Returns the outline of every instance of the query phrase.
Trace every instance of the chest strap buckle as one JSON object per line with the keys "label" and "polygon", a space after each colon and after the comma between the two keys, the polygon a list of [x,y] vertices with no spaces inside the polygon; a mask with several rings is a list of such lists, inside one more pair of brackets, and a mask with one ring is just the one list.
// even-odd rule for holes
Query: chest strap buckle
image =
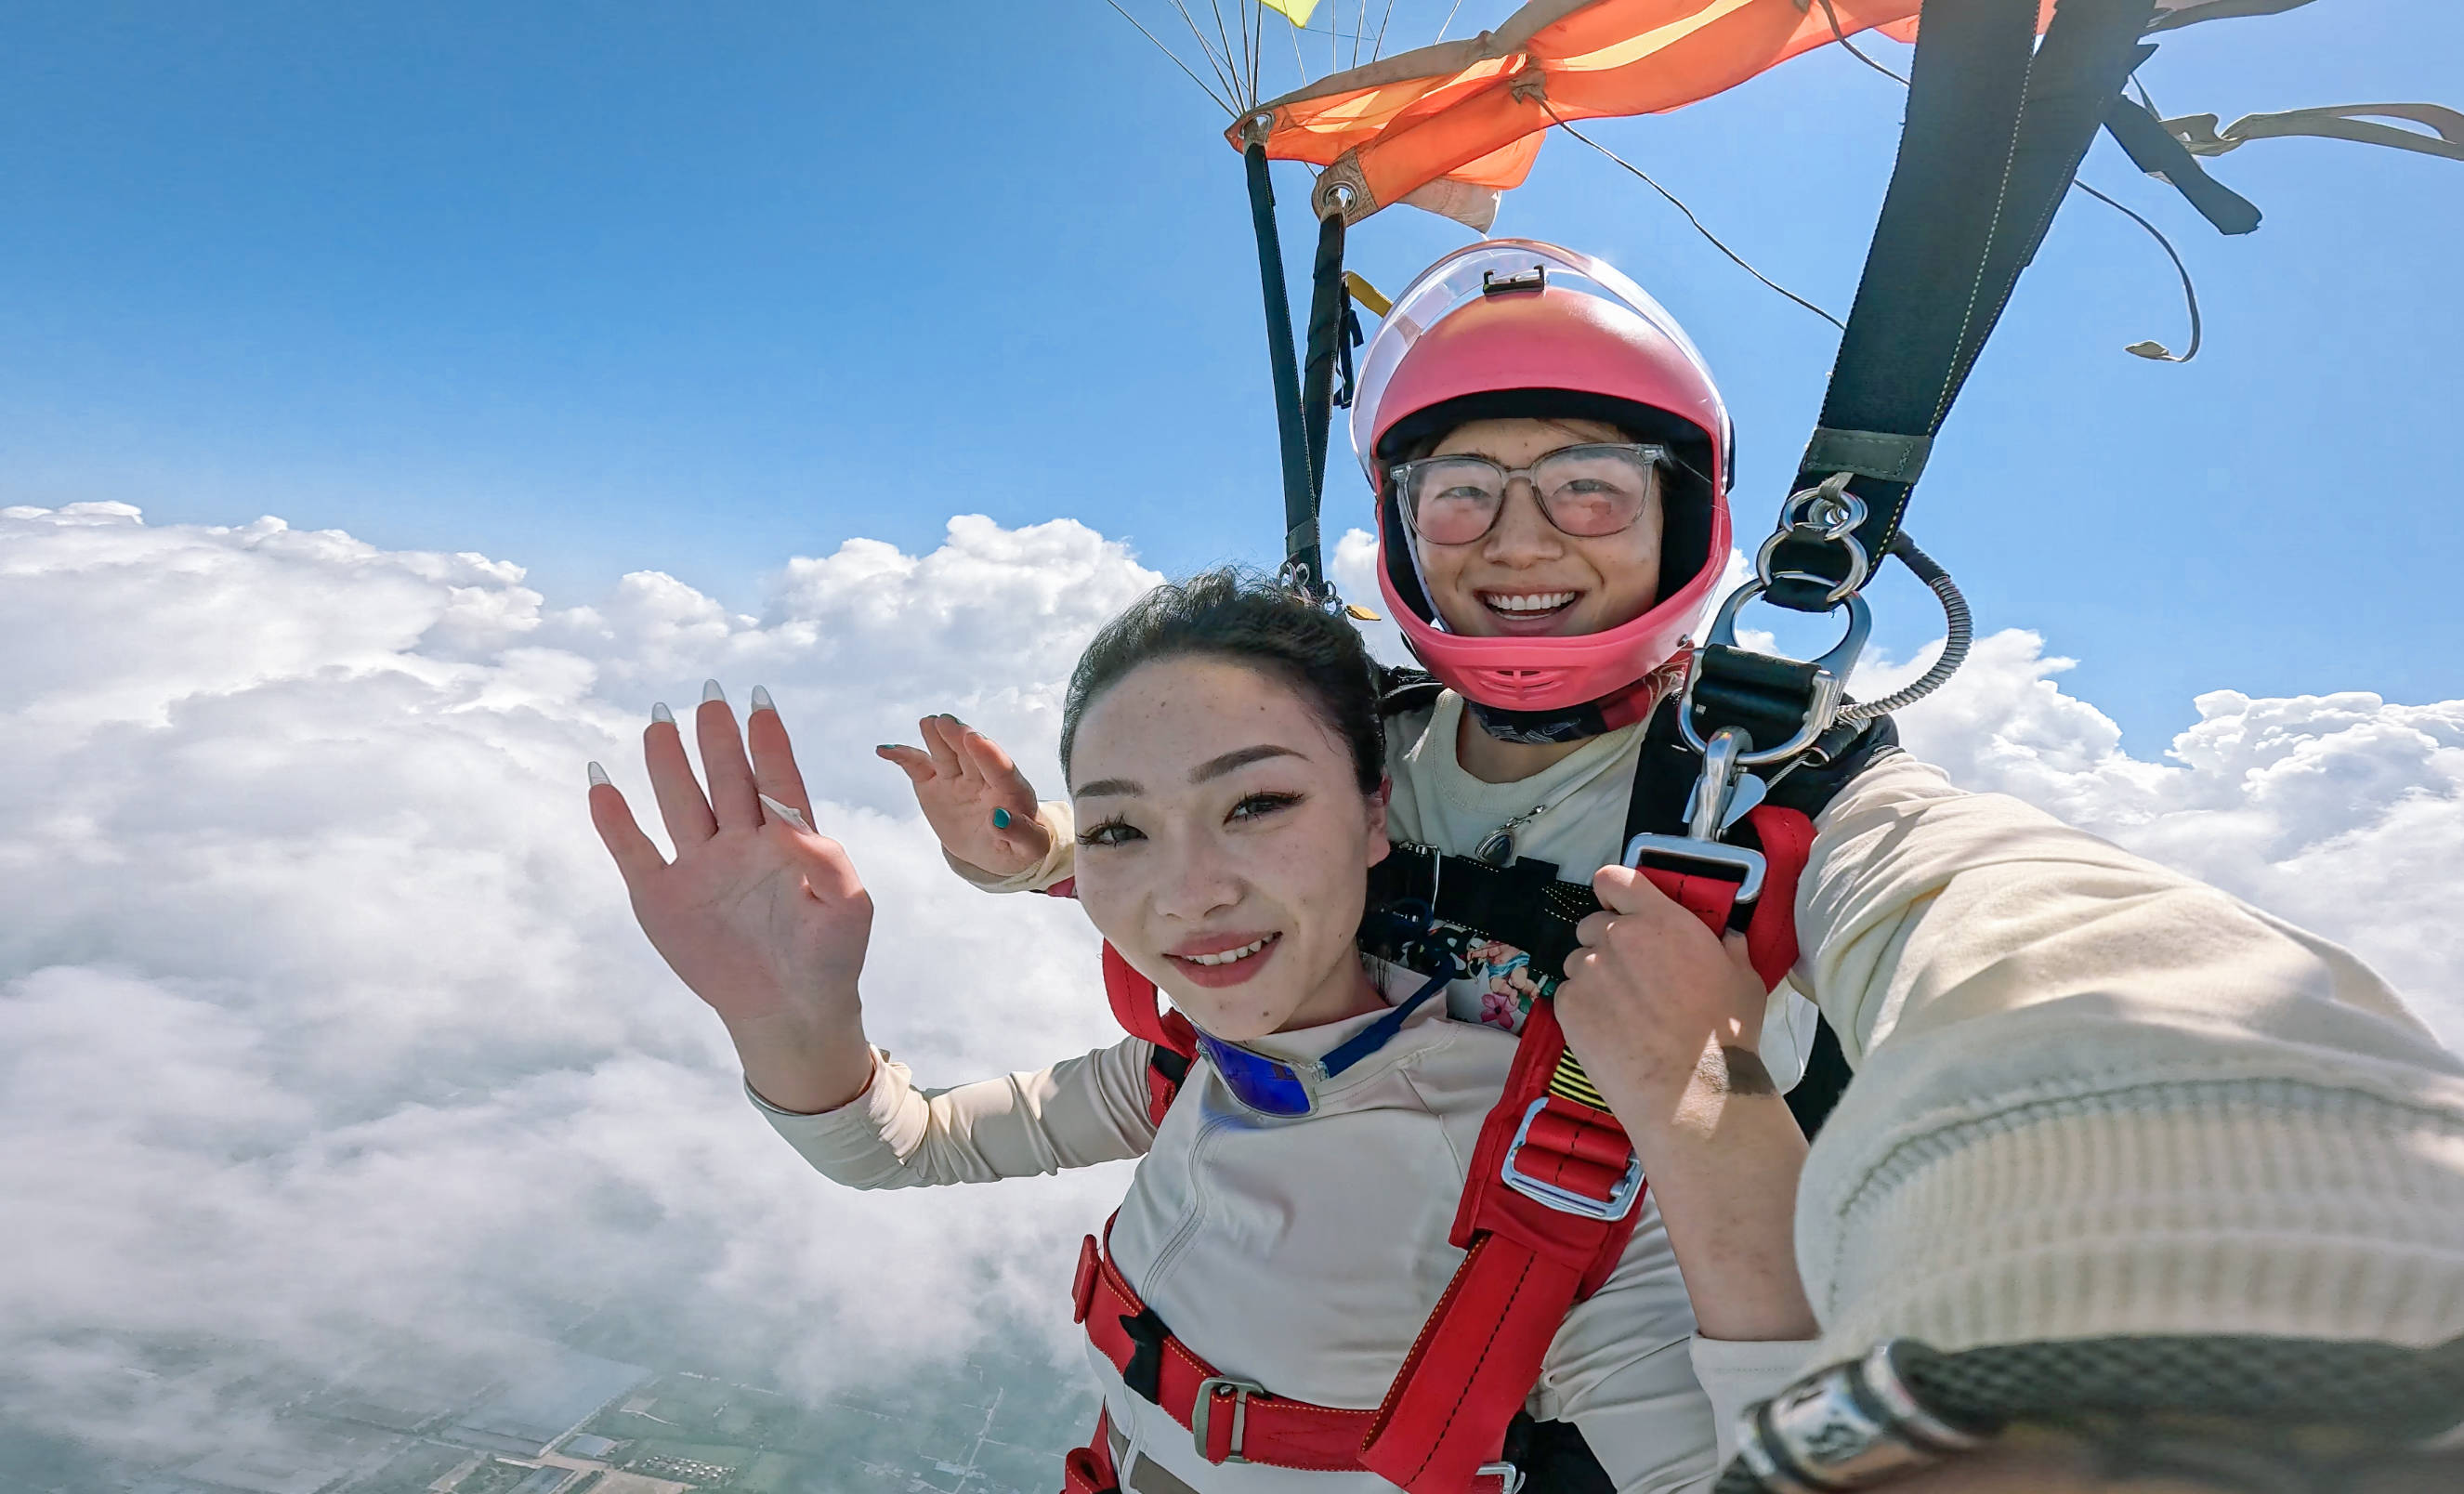
{"label": "chest strap buckle", "polygon": [[[1268,1394],[1262,1384],[1231,1376],[1218,1375],[1202,1379],[1197,1388],[1189,1417],[1194,1445],[1199,1457],[1210,1463],[1247,1463],[1244,1454],[1246,1410],[1251,1396]],[[1211,1452],[1209,1432],[1213,1408],[1219,1396],[1230,1393],[1233,1417],[1226,1454],[1219,1460]]]}
{"label": "chest strap buckle", "polygon": [[[1544,1155],[1558,1149],[1532,1142],[1532,1130],[1549,1107],[1551,1097],[1544,1094],[1529,1105],[1501,1166],[1501,1180],[1510,1188],[1555,1211],[1604,1221],[1621,1220],[1632,1209],[1642,1190],[1644,1178],[1641,1159],[1626,1147],[1626,1167],[1603,1198],[1576,1191],[1524,1171],[1519,1160],[1528,1146]],[[1554,1159],[1561,1175],[1568,1161],[1596,1167],[1595,1160],[1560,1152]]]}

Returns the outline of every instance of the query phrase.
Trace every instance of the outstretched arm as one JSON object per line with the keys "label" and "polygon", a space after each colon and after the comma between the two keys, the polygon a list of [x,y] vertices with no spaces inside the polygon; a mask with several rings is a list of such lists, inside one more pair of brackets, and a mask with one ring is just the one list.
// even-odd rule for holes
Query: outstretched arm
{"label": "outstretched arm", "polygon": [[1903,757],[1866,770],[1825,811],[1798,897],[1799,985],[1815,996],[1859,1071],[1808,1161],[1798,1216],[1799,1258],[1825,1328],[1824,1358],[1841,1357],[1898,1332],[1942,1346],[2117,1334],[2230,1332],[2431,1343],[2464,1332],[2464,1061],[2443,1049],[2374,974],[2346,951],[2002,796],[1962,793],[1938,770]]}

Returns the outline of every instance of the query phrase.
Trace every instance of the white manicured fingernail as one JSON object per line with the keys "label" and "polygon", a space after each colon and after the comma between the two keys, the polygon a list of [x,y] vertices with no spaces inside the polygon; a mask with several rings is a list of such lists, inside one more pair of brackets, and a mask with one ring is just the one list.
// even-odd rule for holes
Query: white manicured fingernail
{"label": "white manicured fingernail", "polygon": [[726,699],[723,690],[719,682],[715,678],[706,681],[702,696],[702,703],[724,703]]}
{"label": "white manicured fingernail", "polygon": [[602,766],[594,760],[587,763],[587,777],[591,786],[603,786],[609,785],[611,780]]}
{"label": "white manicured fingernail", "polygon": [[759,800],[768,813],[802,829],[811,830],[811,826],[801,812],[765,794],[759,794]]}
{"label": "white manicured fingernail", "polygon": [[757,712],[765,711],[775,712],[776,708],[771,696],[766,688],[757,685],[752,690],[750,698],[752,710]]}
{"label": "white manicured fingernail", "polygon": [[654,702],[651,711],[651,718],[654,724],[674,724],[674,717],[669,706],[663,702]]}

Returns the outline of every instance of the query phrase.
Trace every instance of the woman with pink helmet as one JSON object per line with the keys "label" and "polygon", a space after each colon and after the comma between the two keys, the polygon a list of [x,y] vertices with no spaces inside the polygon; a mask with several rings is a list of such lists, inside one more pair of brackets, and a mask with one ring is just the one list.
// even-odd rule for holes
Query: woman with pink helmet
{"label": "woman with pink helmet", "polygon": [[[1447,255],[1399,295],[1362,361],[1353,437],[1377,498],[1379,591],[1431,681],[1395,690],[1387,733],[1393,840],[1431,850],[1439,875],[1485,877],[1564,904],[1587,887],[1599,907],[1556,958],[1479,927],[1441,932],[1462,974],[1445,995],[1453,1020],[1511,1027],[1549,1000],[1590,1078],[1624,1123],[1650,1185],[1636,1238],[1665,1234],[1699,1326],[1683,1342],[1703,1383],[1732,1403],[1903,1335],[1943,1349],[2167,1332],[2435,1345],[2464,1332],[2464,1066],[2350,954],[2001,796],[1966,793],[1896,747],[1886,718],[1832,750],[1830,768],[1755,781],[1756,793],[1810,815],[1813,839],[1792,894],[1776,896],[1795,958],[1757,1025],[1745,1015],[1693,1074],[1668,1073],[1634,1035],[1650,1026],[1665,898],[1620,860],[1671,738],[1688,636],[1701,623],[1729,555],[1730,423],[1715,383],[1674,318],[1610,266],[1549,245],[1498,240]],[[924,748],[891,748],[957,871],[990,890],[1067,890],[1077,836],[1067,803],[1042,803],[998,745],[947,715],[923,721]],[[1814,1157],[1779,1100],[1818,1052],[1815,1010],[1858,1077]],[[2350,1172],[2303,1164],[2314,1149],[2373,1160]],[[2290,1280],[2336,1282],[2333,1290],[2277,1291]],[[1397,1000],[1421,980],[1389,969]],[[1724,1457],[1735,1404],[1718,1406]]]}

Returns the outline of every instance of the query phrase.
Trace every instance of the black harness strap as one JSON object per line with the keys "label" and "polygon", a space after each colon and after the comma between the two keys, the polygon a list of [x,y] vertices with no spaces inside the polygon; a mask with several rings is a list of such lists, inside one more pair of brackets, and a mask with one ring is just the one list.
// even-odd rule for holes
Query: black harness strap
{"label": "black harness strap", "polygon": [[1323,581],[1316,568],[1316,488],[1304,429],[1299,372],[1292,341],[1291,318],[1267,162],[1263,144],[1252,141],[1243,150],[1247,187],[1259,262],[1281,452],[1287,552],[1298,556],[1304,548],[1312,566],[1311,581]]}
{"label": "black harness strap", "polygon": [[[1856,535],[1870,559],[1886,553],[1941,424],[2070,185],[2080,159],[2139,55],[2138,38],[2153,15],[2155,0],[2063,0],[2039,49],[2035,45],[2035,0],[1930,0],[1915,55],[1903,142],[1822,409],[1793,492],[1846,471],[1868,514]],[[1774,552],[1770,601],[1803,611],[1828,610],[1831,592],[1848,579],[1839,546],[1791,538]]]}

